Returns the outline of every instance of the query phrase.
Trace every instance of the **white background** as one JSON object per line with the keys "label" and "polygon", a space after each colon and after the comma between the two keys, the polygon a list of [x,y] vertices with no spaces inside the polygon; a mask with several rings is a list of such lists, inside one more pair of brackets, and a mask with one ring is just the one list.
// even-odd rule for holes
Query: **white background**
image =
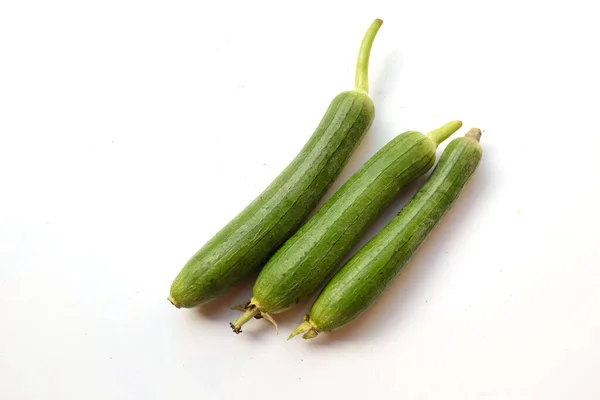
{"label": "white background", "polygon": [[[600,399],[600,227],[599,92],[598,20],[590,1],[305,1],[300,3],[248,1],[5,1],[0,4],[0,399],[7,399],[461,399]],[[266,321],[253,321],[236,337],[227,325],[238,313],[227,308],[250,297],[251,281],[210,306],[177,311],[166,299],[171,281],[192,254],[268,185],[307,141],[334,95],[353,86],[355,58],[364,32],[375,17],[385,20],[373,47],[369,82],[377,113],[373,127],[330,193],[341,185],[366,159],[397,134],[407,130],[428,131],[454,118],[465,121],[461,134],[474,125],[484,129],[482,163],[456,204],[379,302],[353,325],[310,341],[285,341],[310,303],[277,317],[283,330],[278,336]],[[360,244],[382,227],[411,195],[406,192],[377,222]]]}

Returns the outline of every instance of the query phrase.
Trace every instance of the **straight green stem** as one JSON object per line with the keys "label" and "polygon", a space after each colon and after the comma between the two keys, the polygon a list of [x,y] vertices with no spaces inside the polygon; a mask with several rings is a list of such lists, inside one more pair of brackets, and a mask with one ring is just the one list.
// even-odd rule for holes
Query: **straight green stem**
{"label": "straight green stem", "polygon": [[255,316],[260,313],[260,309],[257,307],[253,307],[248,309],[237,319],[231,325],[234,330],[239,330],[244,324],[250,320]]}
{"label": "straight green stem", "polygon": [[448,123],[439,128],[432,131],[426,135],[435,143],[436,147],[445,140],[449,137],[455,132],[462,127],[462,121],[456,120]]}

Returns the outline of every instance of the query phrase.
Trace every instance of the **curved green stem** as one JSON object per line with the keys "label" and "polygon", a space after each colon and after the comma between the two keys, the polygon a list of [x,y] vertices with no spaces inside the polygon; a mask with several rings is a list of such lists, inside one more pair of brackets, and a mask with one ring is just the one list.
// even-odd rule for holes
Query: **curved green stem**
{"label": "curved green stem", "polygon": [[426,135],[434,142],[436,147],[445,140],[449,137],[455,132],[462,127],[462,121],[456,120],[448,123],[439,128],[432,131]]}
{"label": "curved green stem", "polygon": [[355,90],[361,91],[367,94],[369,90],[368,83],[368,70],[370,54],[373,42],[377,33],[383,22],[381,19],[376,19],[369,27],[362,41],[356,66],[355,85]]}

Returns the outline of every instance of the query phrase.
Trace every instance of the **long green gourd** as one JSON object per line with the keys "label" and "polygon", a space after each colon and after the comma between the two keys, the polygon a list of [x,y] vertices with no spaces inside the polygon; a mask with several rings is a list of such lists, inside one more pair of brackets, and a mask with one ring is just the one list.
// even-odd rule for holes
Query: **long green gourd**
{"label": "long green gourd", "polygon": [[479,141],[482,132],[474,127],[464,137],[458,138],[449,143],[433,173],[424,186],[393,220],[361,249],[331,280],[321,292],[304,321],[290,336],[290,338],[302,333],[305,339],[313,338],[320,332],[332,331],[340,328],[359,316],[373,304],[386,289],[450,207],[475,170],[482,156],[482,151]]}
{"label": "long green gourd", "polygon": [[253,317],[263,317],[277,326],[271,315],[287,310],[315,292],[330,276],[341,260],[380,212],[395,199],[401,189],[428,171],[435,162],[437,146],[462,126],[461,121],[453,121],[427,134],[411,131],[399,135],[387,144],[363,165],[306,224],[277,251],[260,273],[254,286],[252,300],[235,308],[244,312],[231,326],[235,333],[241,333],[241,326]]}
{"label": "long green gourd", "polygon": [[365,35],[360,48],[356,68],[355,90],[342,92],[333,100],[315,131],[298,155],[273,182],[270,186],[198,251],[185,265],[172,284],[168,298],[175,307],[192,307],[209,301],[223,294],[262,266],[268,259],[299,227],[315,207],[339,174],[373,122],[375,114],[374,104],[368,94],[368,67],[371,48],[375,37],[383,21],[377,19],[371,25]]}

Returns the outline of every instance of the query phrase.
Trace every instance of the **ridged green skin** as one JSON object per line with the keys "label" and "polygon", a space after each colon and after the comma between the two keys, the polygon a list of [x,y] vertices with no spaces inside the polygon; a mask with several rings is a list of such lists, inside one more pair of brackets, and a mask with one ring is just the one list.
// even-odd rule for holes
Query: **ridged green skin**
{"label": "ridged green skin", "polygon": [[367,94],[357,91],[346,91],[335,97],[312,136],[297,156],[264,192],[223,228],[190,259],[172,283],[169,299],[178,307],[192,307],[209,301],[221,295],[262,266],[268,259],[299,227],[315,207],[339,174],[373,122],[375,114],[373,102]]}
{"label": "ridged green skin", "polygon": [[411,257],[449,208],[475,170],[482,156],[482,150],[478,140],[470,137],[460,137],[449,143],[432,175],[423,187],[395,218],[357,253],[333,278],[322,291],[310,310],[309,316],[311,325],[318,331],[331,331],[341,327],[357,317],[376,301]]}
{"label": "ridged green skin", "polygon": [[314,293],[322,283],[328,279],[341,260],[379,213],[392,202],[402,188],[422,175],[432,167],[435,161],[437,145],[430,138],[419,132],[410,131],[399,135],[380,150],[348,180],[332,198],[289,240],[276,253],[262,270],[254,286],[253,302],[260,306],[261,312],[277,313],[292,307],[302,299]]}

